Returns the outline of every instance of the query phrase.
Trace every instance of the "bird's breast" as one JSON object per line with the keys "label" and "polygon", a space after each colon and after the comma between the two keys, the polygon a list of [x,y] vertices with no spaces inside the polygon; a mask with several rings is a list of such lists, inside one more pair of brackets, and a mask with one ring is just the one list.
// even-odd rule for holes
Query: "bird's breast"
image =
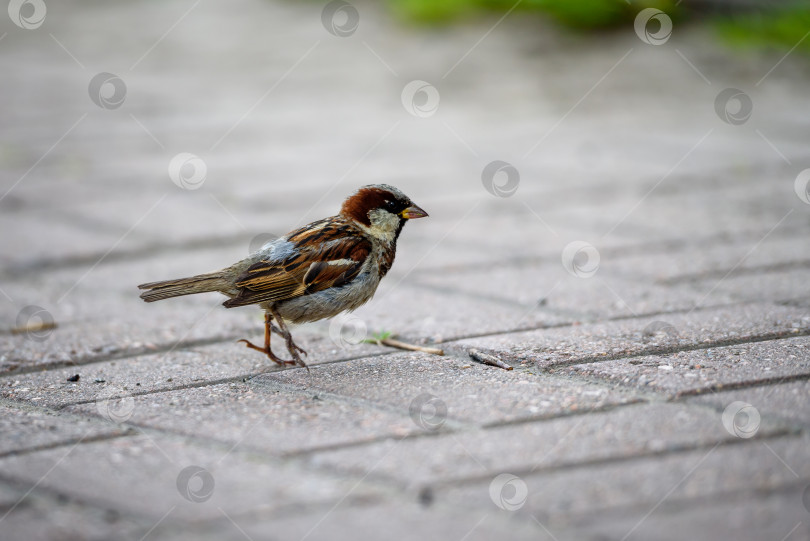
{"label": "bird's breast", "polygon": [[333,317],[344,311],[352,311],[364,304],[371,299],[380,281],[379,273],[361,272],[354,280],[342,286],[329,288],[313,293],[275,303],[275,308],[284,319],[294,323],[301,323],[317,321],[323,319]]}

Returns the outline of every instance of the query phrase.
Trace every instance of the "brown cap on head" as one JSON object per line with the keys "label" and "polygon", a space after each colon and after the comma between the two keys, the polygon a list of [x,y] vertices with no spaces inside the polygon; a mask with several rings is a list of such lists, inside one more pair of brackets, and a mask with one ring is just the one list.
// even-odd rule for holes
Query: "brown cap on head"
{"label": "brown cap on head", "polygon": [[428,216],[426,212],[416,205],[403,193],[398,189],[392,186],[384,184],[363,186],[345,200],[341,208],[340,213],[357,221],[367,226],[370,225],[369,211],[376,209],[382,209],[397,215],[404,219],[413,219]]}

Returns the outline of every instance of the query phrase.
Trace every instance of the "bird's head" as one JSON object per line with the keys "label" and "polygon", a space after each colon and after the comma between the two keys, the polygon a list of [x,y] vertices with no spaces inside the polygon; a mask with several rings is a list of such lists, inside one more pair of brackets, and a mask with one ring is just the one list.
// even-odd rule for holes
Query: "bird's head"
{"label": "bird's head", "polygon": [[341,215],[353,220],[376,238],[390,243],[395,242],[407,220],[425,217],[429,216],[425,211],[411,201],[409,197],[393,186],[381,184],[363,186],[345,200],[341,209]]}

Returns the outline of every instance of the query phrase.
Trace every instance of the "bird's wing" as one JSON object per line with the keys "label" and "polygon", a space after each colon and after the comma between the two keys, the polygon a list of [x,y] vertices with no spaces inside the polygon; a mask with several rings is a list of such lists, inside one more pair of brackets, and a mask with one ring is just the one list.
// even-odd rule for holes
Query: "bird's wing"
{"label": "bird's wing", "polygon": [[274,302],[288,299],[346,284],[356,277],[371,250],[371,242],[352,226],[343,222],[325,220],[311,224],[292,233],[286,239],[295,245],[290,256],[281,261],[269,259],[255,263],[236,279],[235,286],[240,289],[239,294],[223,303],[227,308],[265,302]]}

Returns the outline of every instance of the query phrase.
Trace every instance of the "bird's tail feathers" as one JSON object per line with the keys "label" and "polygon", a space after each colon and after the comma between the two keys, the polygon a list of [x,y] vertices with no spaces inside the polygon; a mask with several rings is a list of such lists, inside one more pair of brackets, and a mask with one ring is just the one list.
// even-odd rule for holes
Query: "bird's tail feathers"
{"label": "bird's tail feathers", "polygon": [[228,287],[228,283],[224,278],[222,272],[215,272],[213,273],[203,274],[190,277],[142,284],[137,288],[147,290],[139,296],[147,302],[151,302],[174,297],[207,292],[220,291]]}

